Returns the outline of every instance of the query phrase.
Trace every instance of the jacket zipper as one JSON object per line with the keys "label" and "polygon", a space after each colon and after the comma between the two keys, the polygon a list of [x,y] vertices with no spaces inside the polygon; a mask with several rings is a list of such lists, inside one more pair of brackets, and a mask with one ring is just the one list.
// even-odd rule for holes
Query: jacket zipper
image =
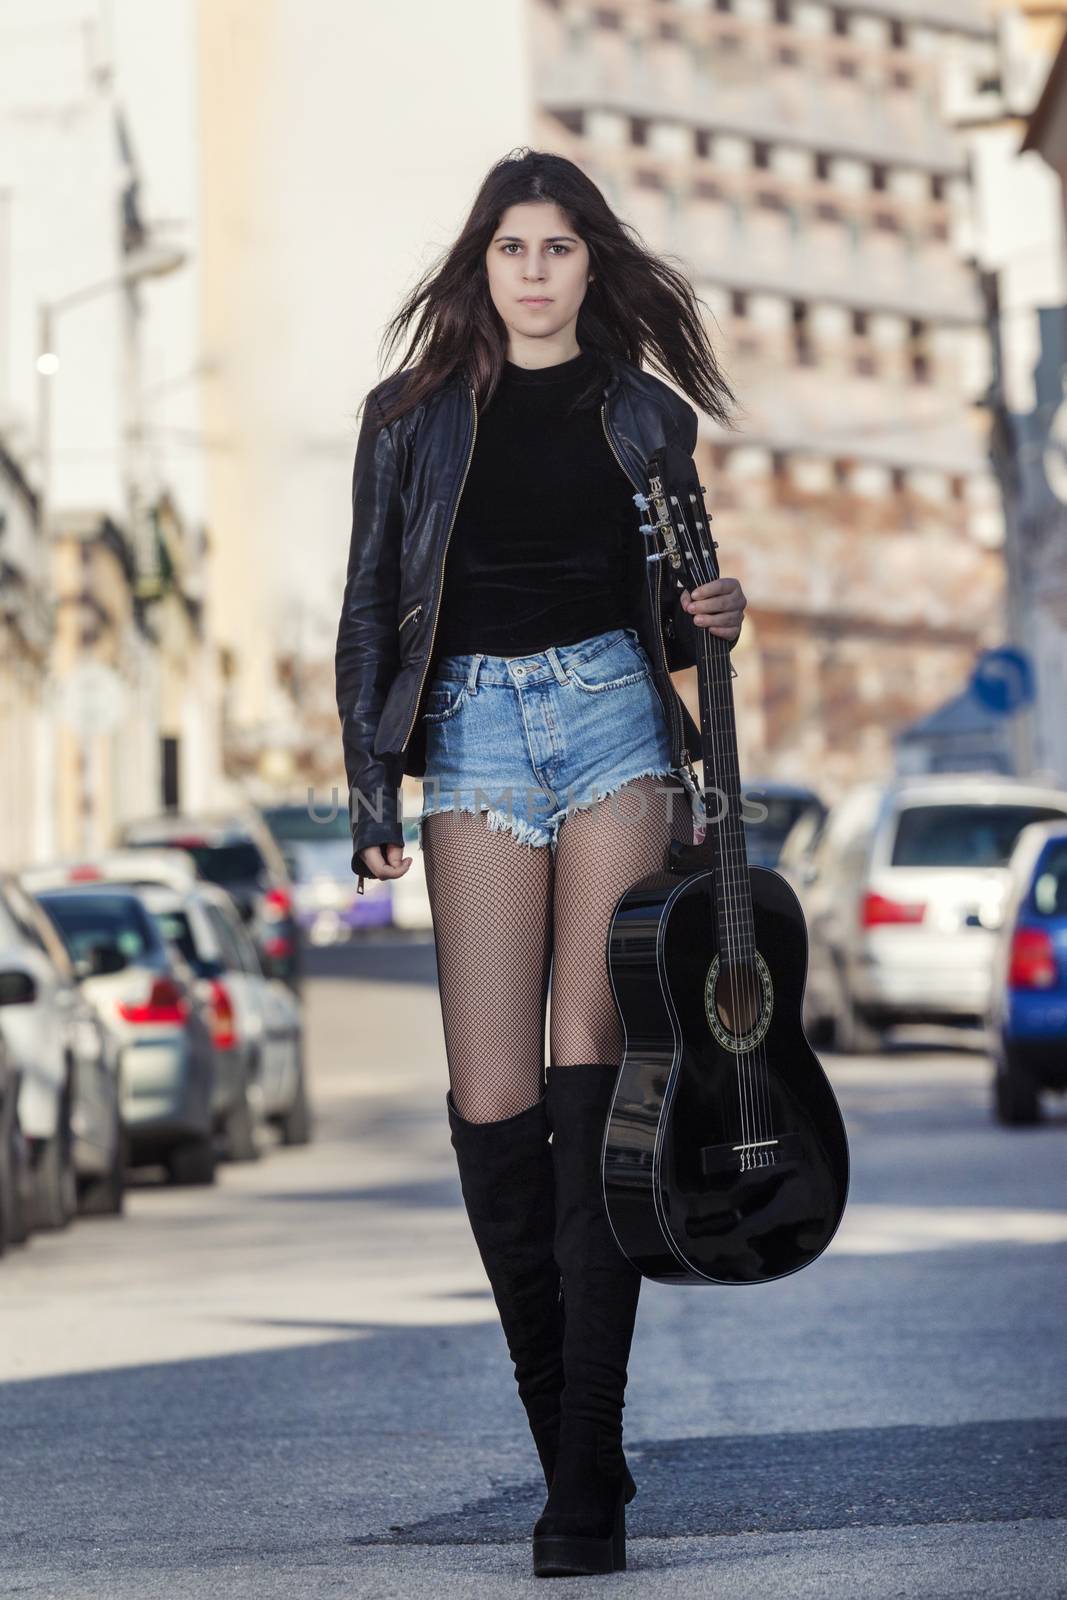
{"label": "jacket zipper", "polygon": [[466,463],[458,494],[452,509],[444,550],[439,568],[436,595],[437,604],[434,617],[430,643],[422,673],[409,726],[400,751],[406,751],[412,735],[427,673],[433,653],[433,647],[439,619],[441,593],[445,562],[460,501],[474,453],[478,421],[476,398],[474,387],[470,386],[472,418],[472,435]]}
{"label": "jacket zipper", "polygon": [[[669,712],[675,736],[674,749],[680,752],[680,758],[695,782],[698,782],[688,749],[683,745],[683,733],[677,701],[677,692],[671,682]],[[670,682],[660,607],[661,577],[661,562],[657,561],[654,606],[654,618],[660,647],[661,667]],[[644,494],[648,487],[635,482],[613,441],[606,417],[606,401],[601,406],[601,418],[605,436],[621,468],[634,487]]]}
{"label": "jacket zipper", "polygon": [[422,609],[422,604],[420,603],[407,613],[398,625],[398,633],[402,630],[409,620],[413,619]]}

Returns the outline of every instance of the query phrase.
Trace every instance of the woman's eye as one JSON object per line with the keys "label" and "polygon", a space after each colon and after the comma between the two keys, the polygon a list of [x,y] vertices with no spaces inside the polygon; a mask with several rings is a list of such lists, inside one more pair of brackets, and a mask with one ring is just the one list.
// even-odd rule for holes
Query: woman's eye
{"label": "woman's eye", "polygon": [[[558,250],[564,253],[569,253],[569,247],[563,244],[554,244],[549,246],[549,250]],[[515,242],[510,242],[501,247],[505,253],[520,248]]]}

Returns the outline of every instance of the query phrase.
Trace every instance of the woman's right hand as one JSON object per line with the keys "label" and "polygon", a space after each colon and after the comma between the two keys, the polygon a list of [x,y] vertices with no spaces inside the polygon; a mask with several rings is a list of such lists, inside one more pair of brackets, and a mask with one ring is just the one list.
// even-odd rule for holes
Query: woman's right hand
{"label": "woman's right hand", "polygon": [[361,852],[364,862],[377,879],[394,879],[402,876],[411,868],[412,856],[403,857],[403,844],[391,841],[385,847],[385,856],[381,847],[376,845],[368,846]]}

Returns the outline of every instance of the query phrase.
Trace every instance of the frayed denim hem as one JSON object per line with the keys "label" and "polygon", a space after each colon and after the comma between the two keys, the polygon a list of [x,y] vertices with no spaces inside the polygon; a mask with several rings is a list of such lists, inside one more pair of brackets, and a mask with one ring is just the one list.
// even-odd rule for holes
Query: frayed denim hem
{"label": "frayed denim hem", "polygon": [[512,813],[483,805],[475,806],[440,805],[423,811],[416,820],[416,842],[419,849],[423,849],[423,826],[429,816],[446,812],[465,811],[472,814],[485,813],[487,828],[491,831],[507,831],[520,842],[534,848],[549,846],[554,850],[558,842],[559,828],[569,815],[589,809],[612,797],[629,784],[641,778],[648,777],[659,779],[674,778],[681,782],[679,770],[668,765],[644,769],[627,775],[606,789],[597,791],[590,800],[581,803],[570,802],[564,811],[548,819],[548,826],[535,825]]}

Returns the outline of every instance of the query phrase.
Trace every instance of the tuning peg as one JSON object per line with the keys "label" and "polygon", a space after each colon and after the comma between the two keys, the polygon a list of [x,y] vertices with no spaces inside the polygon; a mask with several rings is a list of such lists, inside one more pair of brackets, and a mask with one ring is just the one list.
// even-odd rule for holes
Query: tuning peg
{"label": "tuning peg", "polygon": [[647,496],[639,492],[632,496],[633,503],[637,506],[639,510],[644,511],[649,507],[650,502]]}

